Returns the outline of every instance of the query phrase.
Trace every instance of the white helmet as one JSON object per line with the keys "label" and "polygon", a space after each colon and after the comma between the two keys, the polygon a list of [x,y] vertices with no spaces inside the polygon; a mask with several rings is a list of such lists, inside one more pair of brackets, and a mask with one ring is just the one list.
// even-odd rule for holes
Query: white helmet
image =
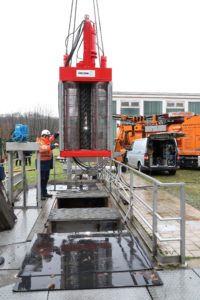
{"label": "white helmet", "polygon": [[44,130],[42,130],[41,135],[41,136],[46,135],[50,135],[50,131],[46,129]]}

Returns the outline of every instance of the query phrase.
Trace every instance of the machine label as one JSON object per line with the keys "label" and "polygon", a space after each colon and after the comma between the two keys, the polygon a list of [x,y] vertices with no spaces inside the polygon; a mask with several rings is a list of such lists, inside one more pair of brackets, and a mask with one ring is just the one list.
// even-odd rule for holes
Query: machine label
{"label": "machine label", "polygon": [[166,131],[166,125],[156,125],[152,126],[145,126],[145,132],[155,132]]}
{"label": "machine label", "polygon": [[76,76],[79,77],[95,77],[95,70],[76,70]]}

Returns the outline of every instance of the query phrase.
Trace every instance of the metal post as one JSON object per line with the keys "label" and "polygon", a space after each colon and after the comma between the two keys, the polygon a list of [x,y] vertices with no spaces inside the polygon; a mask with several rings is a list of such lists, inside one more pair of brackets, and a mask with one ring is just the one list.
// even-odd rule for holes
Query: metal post
{"label": "metal post", "polygon": [[134,172],[130,171],[130,205],[129,203],[130,207],[130,218],[132,222],[133,216],[133,173]]}
{"label": "metal post", "polygon": [[185,265],[185,188],[183,184],[180,188],[180,219],[181,217],[180,224],[180,246],[181,264],[184,265]]}
{"label": "metal post", "polygon": [[37,151],[37,205],[39,208],[42,207],[41,202],[41,175],[40,168],[41,170],[40,159],[40,153],[41,152]]}
{"label": "metal post", "polygon": [[26,184],[26,175],[25,162],[25,158],[23,150],[21,153],[22,170],[22,176],[23,192],[23,206],[25,209],[27,205],[26,204],[26,187],[27,189]]}
{"label": "metal post", "polygon": [[[68,158],[67,161],[67,178],[70,180],[72,177],[72,162],[70,158]],[[75,172],[76,174],[76,169]]]}
{"label": "metal post", "polygon": [[121,174],[121,165],[119,163],[117,167],[118,172],[118,176],[122,175]]}
{"label": "metal post", "polygon": [[110,172],[109,181],[110,187],[109,185],[110,193],[112,192],[112,182],[111,184],[112,180],[112,176],[111,178],[112,174],[112,159],[110,159]]}
{"label": "metal post", "polygon": [[53,178],[54,184],[54,191],[56,191],[56,157],[53,157],[53,167],[54,171],[53,176],[54,180]]}
{"label": "metal post", "polygon": [[153,256],[156,256],[157,252],[157,239],[156,235],[157,231],[157,215],[156,217],[157,209],[158,192],[158,188],[156,184],[157,183],[154,183],[153,192],[153,227],[152,225],[153,229],[153,236],[152,241],[153,243],[152,248]]}
{"label": "metal post", "polygon": [[13,192],[13,153],[14,152],[10,151],[8,153],[8,197],[11,204],[14,205]]}

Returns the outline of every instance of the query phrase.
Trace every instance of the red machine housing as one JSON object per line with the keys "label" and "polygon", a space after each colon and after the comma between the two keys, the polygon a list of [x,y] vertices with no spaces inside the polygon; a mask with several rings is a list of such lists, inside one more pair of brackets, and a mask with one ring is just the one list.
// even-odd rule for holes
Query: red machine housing
{"label": "red machine housing", "polygon": [[64,57],[64,66],[59,69],[59,91],[60,147],[60,157],[111,157],[111,113],[112,91],[111,87],[112,75],[112,69],[107,67],[107,58],[103,55],[100,59],[100,67],[96,67],[95,61],[97,57],[96,44],[96,29],[95,24],[91,22],[87,15],[84,21],[83,36],[83,60],[77,63],[75,67],[69,65],[65,66],[69,56],[67,53]]}

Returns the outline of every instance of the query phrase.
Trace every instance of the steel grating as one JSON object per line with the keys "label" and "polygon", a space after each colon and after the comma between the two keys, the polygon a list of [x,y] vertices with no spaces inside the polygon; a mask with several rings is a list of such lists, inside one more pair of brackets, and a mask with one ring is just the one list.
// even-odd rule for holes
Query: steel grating
{"label": "steel grating", "polygon": [[119,287],[131,287],[161,285],[162,283],[158,275],[153,269],[152,265],[147,256],[141,247],[137,239],[132,237],[128,232],[114,233],[110,234],[106,233],[92,234],[37,234],[33,240],[22,264],[22,268],[19,273],[20,281],[14,286],[14,291],[58,290],[89,289]]}

